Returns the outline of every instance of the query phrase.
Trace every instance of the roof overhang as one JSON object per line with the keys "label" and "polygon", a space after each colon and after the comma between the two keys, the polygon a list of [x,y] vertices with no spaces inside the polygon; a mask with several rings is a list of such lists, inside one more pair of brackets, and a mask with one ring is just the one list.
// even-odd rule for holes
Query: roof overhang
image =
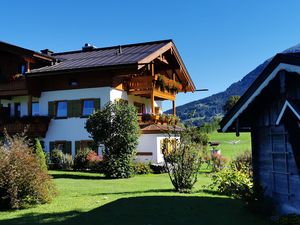
{"label": "roof overhang", "polygon": [[155,59],[159,57],[166,52],[170,50],[171,50],[173,56],[174,56],[180,67],[180,71],[181,71],[183,75],[183,80],[184,78],[187,83],[187,90],[185,91],[189,91],[194,92],[196,89],[195,85],[192,80],[181,57],[175,45],[171,39],[170,42],[163,46],[159,49],[146,57],[138,62],[138,67],[139,69],[150,63]]}
{"label": "roof overhang", "polygon": [[36,58],[47,61],[51,61],[50,62],[55,60],[56,59],[52,57],[38,52],[36,52],[32,50],[24,48],[14,45],[1,41],[0,42],[0,50],[1,50],[15,54],[24,56],[24,55],[28,57]]}
{"label": "roof overhang", "polygon": [[[220,131],[225,132],[231,131],[228,129],[233,126],[235,122],[238,118],[247,108],[269,83],[269,82],[275,78],[280,71],[292,72],[300,75],[300,58],[298,57],[281,54],[277,54],[269,64],[262,72],[248,89],[245,93],[230,111],[226,115],[220,123],[221,127]],[[290,56],[292,60],[288,61]]]}

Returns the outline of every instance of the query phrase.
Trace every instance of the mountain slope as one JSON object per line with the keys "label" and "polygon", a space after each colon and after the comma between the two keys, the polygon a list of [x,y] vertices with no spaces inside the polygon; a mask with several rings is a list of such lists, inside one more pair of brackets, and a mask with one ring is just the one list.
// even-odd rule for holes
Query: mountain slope
{"label": "mountain slope", "polygon": [[[224,112],[222,108],[224,104],[230,96],[235,95],[243,95],[244,93],[262,71],[268,64],[272,58],[270,58],[250,72],[239,81],[232,84],[224,91],[199,100],[194,101],[178,107],[176,109],[177,115],[184,121],[191,119],[195,125],[200,125],[205,122],[209,122],[210,121],[217,116],[222,116]],[[300,44],[292,47],[282,52],[285,53],[300,52]],[[170,109],[164,113],[172,113]]]}

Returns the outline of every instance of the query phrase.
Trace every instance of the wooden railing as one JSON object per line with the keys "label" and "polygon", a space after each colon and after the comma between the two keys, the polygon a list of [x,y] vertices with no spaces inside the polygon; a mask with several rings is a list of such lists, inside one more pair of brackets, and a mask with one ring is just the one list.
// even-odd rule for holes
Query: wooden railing
{"label": "wooden railing", "polygon": [[128,87],[129,91],[134,90],[151,90],[152,88],[152,77],[150,76],[141,76],[137,77],[133,77],[128,83]]}
{"label": "wooden railing", "polygon": [[6,83],[0,83],[0,91],[9,91],[18,90],[22,90],[27,88],[26,84],[26,80],[24,79],[18,79],[20,80],[16,80]]}
{"label": "wooden railing", "polygon": [[156,114],[144,114],[138,117],[138,122],[141,124],[162,124],[175,125],[179,122],[179,118],[175,116],[171,115],[161,114],[154,115]]}
{"label": "wooden railing", "polygon": [[140,76],[131,78],[131,79],[128,83],[128,91],[131,92],[135,91],[138,92],[145,91],[149,91],[149,92],[153,90],[159,92],[169,94],[174,96],[177,92],[182,90],[182,84],[174,80],[170,79],[165,76],[159,75],[154,76],[156,77],[148,76]]}
{"label": "wooden railing", "polygon": [[50,121],[50,117],[44,116],[31,116],[33,117],[25,116],[27,117],[17,118],[10,118],[9,120],[5,121],[0,121],[0,133],[3,133],[5,129],[7,133],[11,135],[14,134],[21,133],[25,132],[26,136],[31,137],[45,137],[47,132]]}

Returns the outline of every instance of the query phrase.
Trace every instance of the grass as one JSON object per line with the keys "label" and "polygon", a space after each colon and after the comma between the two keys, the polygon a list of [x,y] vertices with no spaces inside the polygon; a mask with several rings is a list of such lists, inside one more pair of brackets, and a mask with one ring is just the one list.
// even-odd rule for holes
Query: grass
{"label": "grass", "polygon": [[181,224],[218,225],[232,224],[233,220],[236,225],[242,224],[245,225],[251,224],[262,225],[267,224],[267,220],[249,212],[242,202],[222,196],[212,194],[203,191],[202,185],[208,183],[210,178],[203,174],[201,174],[192,194],[179,194],[174,192],[167,174],[155,175],[139,175],[129,179],[109,180],[98,174],[75,172],[50,171],[55,180],[59,193],[52,203],[38,206],[34,208],[4,212],[0,212],[0,225],[11,225],[28,224],[32,225],[43,224],[47,225],[74,224],[129,225],[164,225],[168,224],[177,225]]}
{"label": "grass", "polygon": [[235,136],[235,133],[219,133],[216,132],[209,134],[210,141],[215,141],[220,142],[220,146],[219,147],[221,150],[222,155],[228,158],[231,158],[239,154],[244,151],[249,150],[250,152],[251,148],[251,140],[250,133],[240,133],[240,136],[238,137]]}
{"label": "grass", "polygon": [[[267,219],[251,213],[244,205],[241,201],[218,195],[205,191],[202,186],[210,182],[210,178],[204,174],[200,174],[198,181],[195,186],[192,194],[181,194],[174,192],[167,174],[153,175],[139,175],[129,179],[112,180],[106,179],[101,175],[91,173],[73,172],[51,171],[50,173],[54,178],[59,194],[52,203],[42,205],[32,208],[12,211],[0,212],[0,225],[22,225],[26,224],[35,225],[39,224],[52,225],[72,224],[73,225],[85,224],[90,225],[94,224],[109,225],[166,225],[170,224],[175,225],[183,224],[196,225],[225,225],[233,224],[237,225],[241,224],[246,225],[250,224],[263,225],[268,224]],[[242,134],[238,139],[232,134],[225,134],[214,133],[210,134],[210,141],[221,141],[222,154],[230,158],[242,151],[250,148],[250,138],[249,134]],[[236,144],[228,143],[232,140],[241,140]]]}

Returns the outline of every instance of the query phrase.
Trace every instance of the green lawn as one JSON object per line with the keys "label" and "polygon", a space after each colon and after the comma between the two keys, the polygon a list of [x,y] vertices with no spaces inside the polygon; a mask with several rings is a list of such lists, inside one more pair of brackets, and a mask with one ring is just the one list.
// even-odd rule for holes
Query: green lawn
{"label": "green lawn", "polygon": [[[167,174],[155,175],[139,175],[129,179],[117,180],[109,180],[98,174],[75,172],[50,171],[54,178],[59,194],[52,203],[38,206],[34,208],[5,212],[0,212],[0,225],[5,224],[10,225],[27,224],[34,225],[41,224],[50,225],[75,224],[90,225],[94,224],[109,225],[177,225],[182,224],[217,225],[238,224],[248,225],[252,224],[261,225],[268,224],[267,219],[263,218],[248,211],[243,202],[222,196],[218,195],[214,195],[203,190],[202,185],[210,183],[210,178],[204,174],[200,175],[192,194],[179,194],[174,192]],[[211,141],[218,141],[221,143],[220,147],[224,156],[230,158],[246,150],[250,150],[250,135],[246,133],[242,133],[240,137],[235,137],[234,133],[213,133],[209,135]],[[240,141],[235,144],[231,141]]]}
{"label": "green lawn", "polygon": [[210,134],[209,135],[210,141],[216,141],[220,142],[220,146],[219,147],[221,150],[222,155],[228,158],[231,158],[242,152],[246,150],[251,150],[251,140],[250,133],[240,133],[240,137],[236,137],[235,133],[219,133],[215,132]]}
{"label": "green lawn", "polygon": [[52,225],[67,224],[90,225],[95,224],[108,225],[176,225],[183,224],[218,225],[241,224],[245,225],[252,224],[261,225],[268,224],[266,220],[249,212],[241,201],[235,200],[223,196],[213,195],[202,191],[202,185],[208,183],[210,178],[203,174],[200,175],[199,180],[192,194],[180,194],[173,192],[172,186],[167,174],[157,175],[139,175],[129,179],[117,180],[112,180],[104,179],[101,175],[88,173],[51,171],[58,189],[59,194],[51,204],[47,204],[28,209],[6,212],[0,212],[0,225],[6,224],[10,225],[27,224],[33,225],[40,224]]}

